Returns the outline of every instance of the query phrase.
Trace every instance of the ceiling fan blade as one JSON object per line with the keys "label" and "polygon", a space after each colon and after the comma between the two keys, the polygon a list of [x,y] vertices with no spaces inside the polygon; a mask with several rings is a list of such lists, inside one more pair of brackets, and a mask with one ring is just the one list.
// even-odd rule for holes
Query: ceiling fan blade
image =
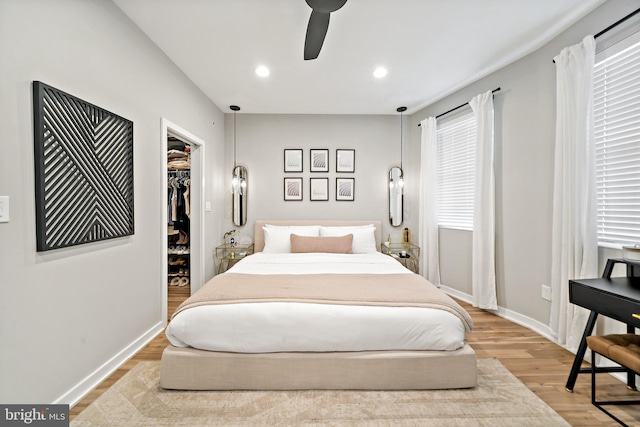
{"label": "ceiling fan blade", "polygon": [[310,17],[307,29],[304,51],[304,60],[309,60],[316,59],[320,52],[328,29],[330,17],[330,13],[324,13],[313,10]]}

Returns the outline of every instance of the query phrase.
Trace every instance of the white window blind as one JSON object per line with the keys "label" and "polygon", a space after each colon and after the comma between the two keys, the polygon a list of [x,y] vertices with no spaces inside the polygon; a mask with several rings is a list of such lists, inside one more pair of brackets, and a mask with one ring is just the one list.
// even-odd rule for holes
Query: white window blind
{"label": "white window blind", "polygon": [[474,180],[476,149],[476,121],[472,111],[467,114],[442,124],[438,124],[437,137],[438,175],[438,222],[440,227],[468,230],[473,230],[474,186]]}
{"label": "white window blind", "polygon": [[640,243],[640,43],[636,39],[632,45],[623,48],[613,46],[598,56],[594,72],[594,115],[596,156],[598,215],[598,239],[600,244],[609,245],[620,244],[624,245]]}

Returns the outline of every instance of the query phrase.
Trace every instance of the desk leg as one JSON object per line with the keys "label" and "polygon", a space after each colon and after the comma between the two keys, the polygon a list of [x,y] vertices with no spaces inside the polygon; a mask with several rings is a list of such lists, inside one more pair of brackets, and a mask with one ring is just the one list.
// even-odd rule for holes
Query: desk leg
{"label": "desk leg", "polygon": [[591,311],[574,360],[565,389],[570,392],[572,392],[578,375],[580,372],[582,362],[587,348],[586,337],[592,334],[597,318],[598,313]]}
{"label": "desk leg", "polygon": [[[637,390],[636,385],[636,375],[633,371],[628,371],[627,374],[627,385],[629,389],[633,390]],[[635,332],[635,327],[631,325],[627,324],[627,333],[632,334],[636,333]]]}

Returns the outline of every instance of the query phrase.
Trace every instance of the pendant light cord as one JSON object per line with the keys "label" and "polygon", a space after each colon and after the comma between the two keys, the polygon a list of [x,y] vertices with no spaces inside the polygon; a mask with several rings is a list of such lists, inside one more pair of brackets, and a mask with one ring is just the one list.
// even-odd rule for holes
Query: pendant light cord
{"label": "pendant light cord", "polygon": [[233,111],[234,115],[234,125],[233,146],[233,156],[234,170],[237,165],[236,158],[236,137],[237,133],[236,120],[236,114],[240,109],[240,107],[235,105],[231,105],[230,108]]}
{"label": "pendant light cord", "polygon": [[396,111],[400,113],[400,123],[401,127],[400,131],[401,139],[400,144],[401,142],[401,152],[400,167],[401,171],[403,167],[403,114],[405,110],[406,112],[407,107],[401,106],[403,107],[398,107]]}
{"label": "pendant light cord", "polygon": [[401,124],[401,151],[400,168],[403,169],[403,112],[401,112]]}

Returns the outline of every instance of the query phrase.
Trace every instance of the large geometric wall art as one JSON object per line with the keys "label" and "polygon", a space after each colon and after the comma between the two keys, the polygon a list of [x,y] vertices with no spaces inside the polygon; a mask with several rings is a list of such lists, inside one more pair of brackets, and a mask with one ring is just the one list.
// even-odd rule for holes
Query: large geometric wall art
{"label": "large geometric wall art", "polygon": [[33,81],[34,119],[34,139],[37,251],[45,251],[130,235],[134,234],[133,133],[133,122],[38,81]]}

